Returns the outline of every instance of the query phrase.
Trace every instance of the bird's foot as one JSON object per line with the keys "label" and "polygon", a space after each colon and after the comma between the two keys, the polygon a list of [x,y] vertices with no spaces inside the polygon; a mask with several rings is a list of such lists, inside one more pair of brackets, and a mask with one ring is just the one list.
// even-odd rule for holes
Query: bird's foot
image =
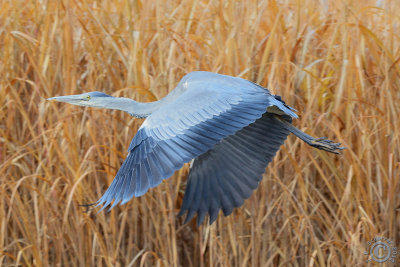
{"label": "bird's foot", "polygon": [[309,145],[310,145],[318,149],[327,151],[332,153],[339,154],[340,154],[338,150],[342,150],[346,148],[344,147],[340,147],[341,143],[335,143],[325,137],[321,137],[319,138],[314,138],[314,139],[310,141]]}

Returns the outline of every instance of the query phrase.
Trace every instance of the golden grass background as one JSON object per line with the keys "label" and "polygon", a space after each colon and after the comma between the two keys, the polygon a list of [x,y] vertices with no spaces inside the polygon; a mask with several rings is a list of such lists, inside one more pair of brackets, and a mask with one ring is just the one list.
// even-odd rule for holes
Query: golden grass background
{"label": "golden grass background", "polygon": [[[44,1],[13,0],[0,3],[0,266],[365,266],[367,241],[376,236],[391,238],[400,248],[400,118],[400,65],[400,1],[331,1],[327,0],[267,1],[129,1]],[[245,204],[228,217],[220,216],[211,227],[205,223],[198,229],[193,222],[185,225],[176,215],[181,205],[187,172],[187,166],[147,194],[107,213],[86,212],[79,204],[95,202],[105,191],[125,157],[129,143],[142,121],[118,111],[84,108],[45,101],[47,97],[97,90],[142,101],[151,101],[164,96],[173,89],[183,75],[194,70],[205,70],[246,78],[267,87],[299,111],[300,118],[294,121],[295,125],[310,134],[342,142],[348,149],[338,156],[314,150],[292,136],[285,143],[267,170],[259,187]]]}

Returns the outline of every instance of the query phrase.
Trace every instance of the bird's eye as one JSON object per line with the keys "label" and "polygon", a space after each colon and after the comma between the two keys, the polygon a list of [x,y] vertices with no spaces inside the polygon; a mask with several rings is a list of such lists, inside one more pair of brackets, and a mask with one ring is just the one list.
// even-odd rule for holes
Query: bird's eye
{"label": "bird's eye", "polygon": [[90,100],[91,97],[88,95],[86,97],[87,100]]}

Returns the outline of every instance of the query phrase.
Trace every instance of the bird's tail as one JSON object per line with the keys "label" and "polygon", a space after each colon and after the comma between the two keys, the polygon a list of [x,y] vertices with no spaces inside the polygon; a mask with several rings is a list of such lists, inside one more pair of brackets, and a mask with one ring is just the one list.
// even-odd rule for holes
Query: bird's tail
{"label": "bird's tail", "polygon": [[[268,107],[268,111],[272,113],[275,113],[279,115],[284,115],[284,114],[291,117],[292,118],[298,118],[298,115],[294,112],[297,112],[297,110],[291,107],[284,102],[281,98],[281,96],[275,95],[271,95],[274,97],[272,103],[273,101],[272,106]],[[274,110],[274,107],[278,108],[281,112],[276,112],[276,110]]]}

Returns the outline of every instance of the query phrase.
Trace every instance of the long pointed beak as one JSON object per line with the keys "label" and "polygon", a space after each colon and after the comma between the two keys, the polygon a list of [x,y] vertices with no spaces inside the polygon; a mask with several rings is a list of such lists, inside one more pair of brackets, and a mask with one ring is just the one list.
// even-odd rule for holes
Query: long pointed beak
{"label": "long pointed beak", "polygon": [[59,96],[48,98],[46,100],[62,102],[71,103],[73,103],[77,101],[87,100],[81,96],[83,95],[69,95],[67,96]]}

